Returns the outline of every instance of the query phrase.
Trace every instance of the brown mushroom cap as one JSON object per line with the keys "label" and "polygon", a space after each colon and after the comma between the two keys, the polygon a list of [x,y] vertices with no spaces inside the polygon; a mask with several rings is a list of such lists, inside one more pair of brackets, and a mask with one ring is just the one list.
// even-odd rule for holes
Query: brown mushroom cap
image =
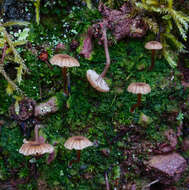
{"label": "brown mushroom cap", "polygon": [[149,85],[145,83],[141,82],[134,82],[129,85],[127,90],[129,91],[127,92],[130,92],[134,94],[147,94],[151,92],[151,89]]}
{"label": "brown mushroom cap", "polygon": [[57,54],[53,56],[50,60],[50,62],[52,65],[56,65],[60,67],[76,67],[80,66],[79,62],[74,58],[68,55],[64,54]]}
{"label": "brown mushroom cap", "polygon": [[100,76],[100,75],[95,72],[97,71],[92,70],[88,70],[86,74],[88,80],[92,87],[96,89],[97,91],[104,92],[108,92],[110,90],[105,80],[101,77]]}
{"label": "brown mushroom cap", "polygon": [[85,148],[93,145],[93,143],[85,137],[83,136],[75,136],[68,138],[64,144],[65,148],[69,149],[70,150],[74,149],[77,150],[81,150]]}
{"label": "brown mushroom cap", "polygon": [[162,44],[160,42],[156,41],[150,41],[145,44],[145,48],[149,50],[159,50],[163,48]]}
{"label": "brown mushroom cap", "polygon": [[36,141],[28,141],[24,139],[23,141],[24,143],[19,150],[19,154],[20,153],[26,156],[33,155],[41,155],[47,153],[52,153],[54,151],[54,147],[52,145],[45,143],[40,143]]}

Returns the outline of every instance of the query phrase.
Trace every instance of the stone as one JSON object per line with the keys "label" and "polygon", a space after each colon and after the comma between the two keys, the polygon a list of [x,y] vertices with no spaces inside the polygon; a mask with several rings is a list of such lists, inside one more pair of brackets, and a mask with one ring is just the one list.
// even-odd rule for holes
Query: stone
{"label": "stone", "polygon": [[182,174],[185,170],[187,166],[186,160],[180,155],[177,153],[169,153],[171,154],[163,155],[156,155],[151,158],[147,164],[151,171],[153,176],[155,175],[156,179],[160,179],[161,183],[168,184],[174,183],[175,182],[179,180]]}
{"label": "stone", "polygon": [[182,149],[187,152],[188,150],[189,152],[189,138],[185,138],[183,141],[182,145]]}

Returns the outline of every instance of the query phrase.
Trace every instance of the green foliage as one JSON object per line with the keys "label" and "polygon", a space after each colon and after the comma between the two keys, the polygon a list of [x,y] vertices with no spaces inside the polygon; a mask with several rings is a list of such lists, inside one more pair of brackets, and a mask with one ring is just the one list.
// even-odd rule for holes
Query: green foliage
{"label": "green foliage", "polygon": [[[174,67],[177,65],[176,56],[178,52],[186,52],[185,47],[182,42],[178,41],[178,39],[174,33],[174,24],[176,25],[180,34],[184,41],[188,40],[186,35],[188,30],[189,16],[184,14],[184,13],[175,9],[173,0],[164,0],[160,1],[152,0],[142,0],[141,2],[139,1],[135,1],[135,5],[140,9],[145,11],[148,17],[148,12],[152,14],[153,14],[153,22],[150,14],[150,18],[145,16],[144,21],[149,25],[149,29],[153,31],[153,32],[157,34],[158,30],[158,25],[155,23],[158,22],[164,29],[164,31],[160,33],[161,37],[161,41],[163,44],[163,54],[166,59],[170,65],[170,66]],[[178,51],[175,51],[175,47],[176,49]],[[172,45],[169,44],[172,43]]]}
{"label": "green foliage", "polygon": [[31,0],[34,1],[35,10],[36,14],[36,22],[39,26],[40,20],[40,0]]}

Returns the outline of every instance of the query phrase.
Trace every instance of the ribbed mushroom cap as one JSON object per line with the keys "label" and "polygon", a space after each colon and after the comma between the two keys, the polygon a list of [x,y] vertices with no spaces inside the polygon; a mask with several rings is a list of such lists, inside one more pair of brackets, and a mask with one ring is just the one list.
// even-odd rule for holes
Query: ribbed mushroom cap
{"label": "ribbed mushroom cap", "polygon": [[108,92],[110,90],[105,80],[98,74],[93,70],[88,70],[86,75],[89,82],[93,88],[94,88],[98,91],[103,92]]}
{"label": "ribbed mushroom cap", "polygon": [[69,149],[70,150],[74,149],[77,150],[81,150],[85,148],[93,145],[93,143],[85,137],[81,136],[75,136],[68,138],[64,144],[65,148]]}
{"label": "ribbed mushroom cap", "polygon": [[145,83],[141,82],[134,82],[129,85],[127,90],[129,91],[127,92],[130,92],[134,94],[147,94],[151,92],[151,89],[149,85]]}
{"label": "ribbed mushroom cap", "polygon": [[23,141],[24,143],[19,150],[19,154],[20,153],[26,156],[33,155],[41,155],[47,153],[52,153],[54,151],[54,147],[52,145],[45,143],[41,143],[34,141],[28,141],[24,139]]}
{"label": "ribbed mushroom cap", "polygon": [[60,67],[76,67],[80,66],[79,62],[74,58],[68,55],[64,54],[57,54],[53,56],[50,60],[50,62],[52,65],[56,65]]}
{"label": "ribbed mushroom cap", "polygon": [[151,42],[147,42],[145,45],[145,48],[151,50],[159,50],[163,48],[161,43],[157,41],[149,41]]}

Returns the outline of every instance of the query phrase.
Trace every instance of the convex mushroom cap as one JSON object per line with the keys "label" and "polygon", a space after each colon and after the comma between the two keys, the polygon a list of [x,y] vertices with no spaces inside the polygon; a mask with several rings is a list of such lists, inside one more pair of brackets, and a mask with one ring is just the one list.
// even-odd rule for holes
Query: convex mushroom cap
{"label": "convex mushroom cap", "polygon": [[108,92],[110,90],[106,82],[100,75],[95,72],[97,71],[92,70],[88,70],[86,75],[88,80],[92,87],[96,89],[97,91],[104,92]]}
{"label": "convex mushroom cap", "polygon": [[53,56],[50,60],[50,62],[52,65],[56,65],[60,67],[76,67],[80,66],[79,62],[77,61],[78,60],[66,54],[57,54]]}
{"label": "convex mushroom cap", "polygon": [[54,147],[52,145],[42,142],[32,141],[28,141],[25,139],[24,138],[23,143],[24,143],[19,150],[19,154],[20,153],[26,156],[33,155],[41,155],[47,153],[52,153],[54,151]]}
{"label": "convex mushroom cap", "polygon": [[130,92],[134,94],[147,94],[151,92],[151,89],[149,85],[145,83],[141,82],[134,82],[129,85],[127,90],[129,91],[127,92]]}
{"label": "convex mushroom cap", "polygon": [[68,138],[64,144],[65,148],[69,149],[70,150],[74,149],[77,150],[81,150],[87,147],[92,146],[93,146],[93,143],[85,137],[83,136],[74,136],[69,138]]}
{"label": "convex mushroom cap", "polygon": [[145,44],[145,48],[149,50],[159,50],[163,48],[162,44],[160,42],[156,41],[150,41]]}

